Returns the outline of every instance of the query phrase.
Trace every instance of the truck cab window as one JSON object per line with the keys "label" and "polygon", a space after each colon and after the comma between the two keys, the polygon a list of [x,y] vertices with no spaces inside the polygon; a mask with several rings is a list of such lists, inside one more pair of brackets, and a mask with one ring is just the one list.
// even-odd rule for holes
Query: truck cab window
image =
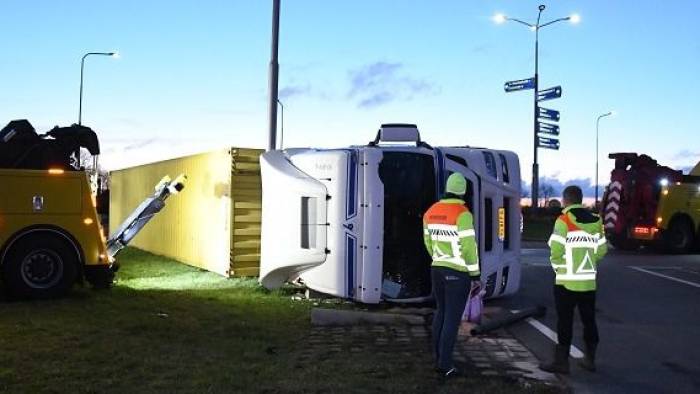
{"label": "truck cab window", "polygon": [[499,156],[501,163],[503,182],[508,183],[510,182],[509,179],[508,165],[507,162],[505,155],[501,154],[499,154]]}
{"label": "truck cab window", "polygon": [[494,178],[497,178],[497,170],[496,163],[494,155],[490,152],[488,152],[484,151],[483,154],[485,162],[485,164],[488,174]]}

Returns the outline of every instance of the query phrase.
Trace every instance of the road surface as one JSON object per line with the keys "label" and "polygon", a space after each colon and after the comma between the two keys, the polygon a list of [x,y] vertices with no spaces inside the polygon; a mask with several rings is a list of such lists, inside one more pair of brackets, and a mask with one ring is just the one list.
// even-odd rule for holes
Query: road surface
{"label": "road surface", "polygon": [[[597,317],[601,340],[598,350],[598,372],[590,373],[578,367],[575,358],[571,359],[571,374],[564,378],[577,393],[700,393],[700,255],[673,256],[652,254],[648,252],[625,253],[612,250],[599,266],[598,277]],[[495,301],[491,304],[514,310],[536,305],[547,306],[547,315],[537,320],[524,321],[510,327],[510,331],[543,360],[550,359],[554,342],[548,336],[555,338],[556,322],[552,292],[554,274],[548,263],[548,249],[523,249],[523,272],[521,290],[517,296]],[[577,312],[574,329],[574,356],[581,356],[577,349],[583,349],[582,328]]]}

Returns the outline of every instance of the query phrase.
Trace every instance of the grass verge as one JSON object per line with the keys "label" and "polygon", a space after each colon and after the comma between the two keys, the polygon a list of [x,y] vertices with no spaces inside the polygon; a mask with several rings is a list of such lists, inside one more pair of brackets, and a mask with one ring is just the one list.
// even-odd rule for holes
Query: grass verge
{"label": "grass verge", "polygon": [[379,390],[390,392],[423,391],[472,392],[524,390],[521,385],[498,380],[462,379],[445,386],[436,386],[426,362],[417,360],[408,370],[395,368],[391,356],[376,356],[370,349],[358,354],[343,353],[324,356],[305,364],[299,362],[299,356],[309,344],[305,339],[310,328],[310,302],[292,300],[286,291],[270,292],[261,289],[254,279],[228,279],[137,250],[127,249],[120,257],[122,264],[118,283],[109,291],[93,291],[87,288],[76,288],[64,299],[38,302],[10,302],[0,299],[0,392],[112,393],[161,392],[174,393],[275,392],[373,392]]}

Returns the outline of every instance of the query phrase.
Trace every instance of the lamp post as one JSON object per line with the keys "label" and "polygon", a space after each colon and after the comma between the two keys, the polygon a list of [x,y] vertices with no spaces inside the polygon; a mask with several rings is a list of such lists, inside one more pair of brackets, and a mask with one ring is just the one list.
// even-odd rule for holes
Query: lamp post
{"label": "lamp post", "polygon": [[281,129],[280,136],[280,149],[283,149],[284,135],[284,106],[282,102],[278,99],[277,100],[278,105],[279,103],[280,109],[280,131]]}
{"label": "lamp post", "polygon": [[516,18],[512,18],[502,14],[496,14],[493,19],[496,23],[500,24],[508,21],[512,21],[527,26],[530,30],[535,32],[535,61],[534,84],[534,101],[533,140],[534,144],[533,153],[534,157],[532,169],[532,187],[531,194],[534,207],[538,206],[539,196],[539,176],[538,153],[538,108],[537,110],[539,80],[538,75],[539,30],[544,27],[563,21],[569,21],[574,24],[580,22],[580,17],[576,14],[561,18],[555,19],[551,21],[541,24],[541,15],[547,6],[539,4],[537,20],[535,24],[529,23]]}
{"label": "lamp post", "polygon": [[277,116],[278,92],[278,76],[279,72],[278,55],[279,34],[280,12],[281,0],[273,0],[272,26],[271,57],[269,67],[269,110],[268,117],[269,127],[268,150],[272,150],[276,149]]}
{"label": "lamp post", "polygon": [[614,115],[614,111],[609,111],[609,112],[599,115],[596,121],[596,149],[595,172],[595,206],[597,210],[598,204],[598,199],[599,165],[599,123],[602,118],[609,116]]}
{"label": "lamp post", "polygon": [[81,125],[82,117],[82,109],[83,87],[84,64],[86,58],[91,55],[98,55],[103,56],[118,57],[118,54],[115,52],[90,52],[82,56],[81,62],[80,85],[79,111],[78,125]]}

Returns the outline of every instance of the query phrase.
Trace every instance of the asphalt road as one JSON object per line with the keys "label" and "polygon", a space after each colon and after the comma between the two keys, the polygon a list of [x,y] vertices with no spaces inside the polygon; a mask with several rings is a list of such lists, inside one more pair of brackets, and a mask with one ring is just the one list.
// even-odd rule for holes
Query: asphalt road
{"label": "asphalt road", "polygon": [[[572,368],[570,376],[564,378],[577,393],[700,393],[700,255],[673,256],[652,254],[647,252],[626,253],[613,250],[602,262],[598,272],[597,319],[601,340],[598,350],[598,372],[590,373],[578,367],[574,358],[570,359]],[[522,286],[519,295],[492,303],[512,310],[537,305],[547,306],[547,316],[538,319],[545,327],[535,328],[538,322],[524,321],[510,327],[510,331],[542,360],[550,359],[554,342],[543,333],[547,328],[556,331],[556,320],[552,292],[554,274],[548,263],[548,249],[524,249]],[[574,346],[583,350],[582,327],[577,312],[574,329]]]}

